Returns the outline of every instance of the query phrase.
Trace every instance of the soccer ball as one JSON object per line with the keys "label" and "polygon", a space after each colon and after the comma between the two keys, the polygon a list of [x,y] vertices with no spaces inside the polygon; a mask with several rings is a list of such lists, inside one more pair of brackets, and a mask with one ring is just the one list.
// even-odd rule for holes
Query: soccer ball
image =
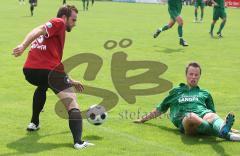
{"label": "soccer ball", "polygon": [[104,121],[105,123],[105,121],[107,117],[107,113],[104,107],[100,105],[91,105],[86,114],[88,122],[94,125],[101,125]]}

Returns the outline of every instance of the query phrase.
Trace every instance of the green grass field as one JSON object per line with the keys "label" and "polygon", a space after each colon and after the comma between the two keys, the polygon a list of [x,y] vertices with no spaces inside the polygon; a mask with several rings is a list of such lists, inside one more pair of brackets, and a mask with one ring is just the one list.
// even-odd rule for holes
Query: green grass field
{"label": "green grass field", "polygon": [[[108,120],[102,126],[93,126],[84,119],[83,139],[93,142],[97,146],[78,151],[72,148],[72,138],[67,121],[58,117],[53,109],[58,99],[50,89],[47,94],[47,100],[44,111],[41,115],[41,128],[38,132],[30,133],[25,131],[31,116],[32,95],[35,87],[28,84],[24,79],[22,69],[27,53],[18,58],[14,58],[11,54],[13,48],[20,43],[28,32],[33,28],[44,23],[56,15],[57,10],[63,1],[40,0],[34,16],[30,18],[29,5],[19,5],[17,0],[3,1],[0,7],[1,12],[0,60],[1,67],[0,74],[0,98],[1,102],[0,111],[0,135],[0,156],[27,155],[135,155],[239,155],[239,143],[226,141],[218,138],[205,136],[191,137],[180,134],[167,117],[150,121],[145,124],[139,125],[132,123],[133,120],[149,111],[166,96],[168,92],[156,95],[146,96],[137,96],[136,104],[128,104],[117,92],[112,82],[110,69],[112,56],[115,52],[124,51],[128,56],[128,61],[140,61],[144,60],[161,62],[167,65],[169,69],[161,77],[172,82],[175,87],[181,82],[185,82],[184,72],[186,63],[194,60],[200,63],[203,71],[200,86],[209,90],[213,96],[218,114],[223,117],[230,111],[235,111],[236,117],[235,128],[240,129],[240,96],[239,86],[240,70],[239,39],[240,35],[239,26],[239,9],[226,9],[228,18],[227,24],[223,31],[224,39],[213,39],[208,35],[212,16],[212,8],[207,7],[205,11],[204,23],[193,23],[193,7],[183,7],[182,14],[184,21],[184,37],[191,46],[184,48],[178,45],[177,26],[163,33],[156,39],[152,39],[152,33],[159,27],[167,23],[169,19],[167,11],[167,5],[122,3],[104,2],[98,2],[86,12],[82,12],[82,4],[78,1],[69,1],[69,3],[77,5],[80,11],[77,25],[71,33],[67,34],[64,53],[64,60],[78,53],[93,53],[103,58],[103,66],[94,81],[87,81],[83,79],[86,63],[74,69],[70,74],[74,78],[80,80],[86,85],[110,90],[119,96],[119,104],[110,111]],[[104,43],[108,40],[114,40],[118,42],[124,38],[133,40],[132,46],[124,49],[119,46],[111,50],[104,49]],[[81,109],[84,110],[93,104],[98,103],[102,100],[96,97],[78,94],[78,99]],[[138,70],[127,73],[131,75],[139,74],[143,70]],[[137,88],[152,87],[149,85],[141,85]],[[219,21],[215,28],[215,33],[219,26]]]}

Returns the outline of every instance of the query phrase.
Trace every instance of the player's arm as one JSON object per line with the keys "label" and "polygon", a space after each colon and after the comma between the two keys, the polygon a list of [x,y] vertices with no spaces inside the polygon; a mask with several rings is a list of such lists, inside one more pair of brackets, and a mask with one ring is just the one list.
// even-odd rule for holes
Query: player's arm
{"label": "player's arm", "polygon": [[31,43],[40,36],[43,35],[47,35],[47,32],[44,25],[41,25],[41,26],[34,28],[31,32],[30,31],[27,35],[21,44],[19,44],[15,49],[14,47],[13,52],[12,54],[16,57],[20,56]]}
{"label": "player's arm", "polygon": [[170,106],[170,105],[173,101],[174,93],[175,93],[174,90],[173,88],[173,90],[169,92],[169,95],[161,102],[163,103],[158,104],[156,108],[152,110],[149,114],[140,119],[133,121],[136,123],[143,123],[147,121],[155,118],[160,116],[166,112],[167,112],[167,111]]}
{"label": "player's arm", "polygon": [[142,118],[135,120],[134,123],[143,123],[147,121],[155,118],[160,116],[160,115],[163,113],[159,112],[156,108],[154,109],[148,114]]}
{"label": "player's arm", "polygon": [[208,109],[212,110],[214,113],[216,112],[214,104],[213,99],[210,93],[208,96],[208,97],[205,102]]}

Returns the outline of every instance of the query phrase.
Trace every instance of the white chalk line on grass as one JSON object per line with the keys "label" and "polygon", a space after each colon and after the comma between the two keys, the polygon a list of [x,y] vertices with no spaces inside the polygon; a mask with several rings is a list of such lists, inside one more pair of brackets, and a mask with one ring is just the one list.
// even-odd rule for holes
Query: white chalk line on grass
{"label": "white chalk line on grass", "polygon": [[[187,156],[185,155],[189,156],[191,154],[183,152],[172,148],[159,143],[147,140],[142,139],[132,135],[122,132],[118,131],[115,128],[114,130],[109,128],[103,127],[102,126],[98,128],[100,129],[107,132],[111,133],[117,136],[118,137],[126,137],[126,138],[131,140],[135,142],[137,142],[141,144],[154,146],[160,149],[165,149],[163,150],[168,151],[176,155],[177,156],[182,156],[180,155]],[[146,150],[148,150],[147,148]],[[157,154],[157,151],[156,152]]]}

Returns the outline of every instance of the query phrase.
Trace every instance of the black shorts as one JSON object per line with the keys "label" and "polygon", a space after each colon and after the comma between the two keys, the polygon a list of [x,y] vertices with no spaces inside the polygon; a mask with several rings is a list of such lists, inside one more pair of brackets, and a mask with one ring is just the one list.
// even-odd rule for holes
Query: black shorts
{"label": "black shorts", "polygon": [[29,0],[29,3],[35,6],[37,6],[37,0]]}
{"label": "black shorts", "polygon": [[33,85],[38,86],[49,88],[51,88],[55,94],[57,94],[62,91],[68,88],[72,87],[73,86],[69,83],[69,79],[68,77],[65,73],[61,72],[53,71],[45,69],[36,69],[24,68],[23,71],[26,80]]}

